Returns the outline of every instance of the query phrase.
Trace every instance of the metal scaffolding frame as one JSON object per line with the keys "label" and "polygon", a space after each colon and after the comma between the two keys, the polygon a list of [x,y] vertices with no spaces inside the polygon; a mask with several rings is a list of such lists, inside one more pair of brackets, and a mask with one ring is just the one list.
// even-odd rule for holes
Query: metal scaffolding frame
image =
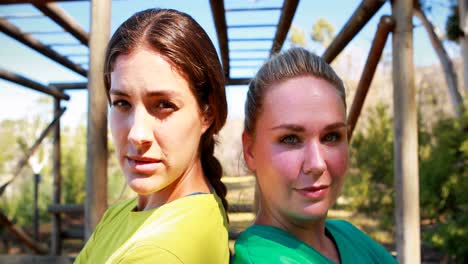
{"label": "metal scaffolding frame", "polygon": [[[415,222],[419,218],[418,191],[413,185],[418,181],[418,172],[404,164],[404,159],[409,156],[413,159],[417,152],[417,142],[413,142],[417,134],[414,122],[415,109],[414,100],[414,84],[412,68],[412,32],[411,23],[412,1],[404,0],[394,0],[392,15],[382,17],[364,69],[358,87],[349,115],[350,124],[349,137],[351,137],[388,35],[393,32],[394,87],[395,93],[395,114],[397,129],[395,135],[395,160],[396,168],[395,173],[397,193],[397,243],[402,243],[398,248],[398,257],[401,263],[416,263],[420,261],[419,250],[419,232],[413,232],[420,227]],[[263,61],[282,48],[299,3],[299,0],[285,0],[281,6],[250,8],[226,8],[223,0],[209,0],[218,40],[221,60],[228,85],[244,85],[249,83],[250,77],[232,77],[231,70],[237,67],[258,67],[249,65],[244,66],[232,65],[233,61]],[[90,77],[89,85],[87,82],[41,84],[19,74],[0,69],[0,78],[16,83],[54,97],[54,116],[59,116],[64,112],[59,103],[70,98],[65,92],[72,89],[90,89],[88,100],[94,105],[101,104],[107,107],[103,95],[98,88],[102,83],[99,68],[103,63],[91,55],[89,71],[82,67],[82,63],[75,63],[70,58],[74,56],[83,57],[88,54],[62,54],[53,49],[53,45],[44,43],[33,36],[32,32],[25,32],[7,20],[15,18],[14,14],[0,18],[0,31],[63,66],[84,77]],[[89,46],[90,52],[102,55],[108,37],[110,17],[110,0],[102,1],[92,0],[91,33],[87,32],[54,2],[84,1],[82,0],[0,0],[0,5],[17,4],[31,4],[45,16],[52,20],[77,41],[77,45]],[[86,236],[94,228],[107,203],[106,197],[93,197],[83,205],[60,205],[60,185],[61,181],[60,164],[60,117],[54,123],[54,164],[53,203],[49,208],[49,212],[54,214],[51,249],[38,248],[38,244],[32,243],[30,238],[25,238],[39,254],[47,251],[53,255],[59,255],[61,235],[60,214],[68,212],[84,212],[87,225]],[[88,194],[102,187],[106,180],[95,178],[103,177],[107,178],[106,166],[92,162],[98,156],[105,157],[98,162],[106,162],[107,145],[96,146],[97,142],[106,142],[106,111],[100,108],[92,110],[88,116],[87,189]],[[330,64],[386,2],[385,0],[363,0],[323,54],[323,58]],[[234,15],[247,12],[251,14],[266,11],[279,11],[278,23],[260,23],[247,25],[227,24],[226,14]],[[265,27],[276,28],[274,38],[253,37],[249,38],[230,37],[228,29],[252,29]],[[271,49],[257,48],[230,48],[230,42],[264,41],[271,43]],[[266,57],[250,58],[231,55],[237,52],[267,52]],[[39,14],[19,14],[15,17],[37,17]],[[93,39],[93,29],[105,35]],[[411,222],[411,229],[403,224]],[[10,226],[7,217],[3,222]]]}

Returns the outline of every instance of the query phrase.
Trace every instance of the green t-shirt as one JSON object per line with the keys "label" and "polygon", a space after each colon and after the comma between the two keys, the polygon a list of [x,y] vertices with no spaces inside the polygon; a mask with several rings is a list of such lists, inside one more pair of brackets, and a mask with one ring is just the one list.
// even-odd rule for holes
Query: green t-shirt
{"label": "green t-shirt", "polygon": [[229,253],[227,223],[224,210],[221,202],[215,194],[198,194],[180,198],[157,208],[145,211],[133,211],[136,207],[136,199],[127,200],[116,204],[107,210],[91,237],[75,261],[75,263],[181,263],[187,264],[210,263],[219,263],[223,264],[229,262]]}
{"label": "green t-shirt", "polygon": [[[272,226],[260,225],[253,225],[244,231],[237,240],[235,246],[235,254],[232,263],[236,264],[280,263],[301,264],[316,263],[334,263],[333,261],[324,256],[316,250],[283,230]],[[340,220],[326,220],[326,230],[333,238],[337,246],[342,264],[351,263],[397,263],[396,259],[387,252],[384,248],[354,226],[348,222]]]}

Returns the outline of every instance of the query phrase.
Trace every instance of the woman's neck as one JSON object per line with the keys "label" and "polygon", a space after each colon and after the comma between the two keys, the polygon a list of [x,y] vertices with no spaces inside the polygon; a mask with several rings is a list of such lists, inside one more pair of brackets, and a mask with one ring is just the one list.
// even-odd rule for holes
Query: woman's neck
{"label": "woman's neck", "polygon": [[148,195],[138,195],[138,202],[137,206],[139,211],[143,211],[159,207],[165,204],[173,201],[177,199],[188,195],[195,192],[203,192],[210,193],[210,186],[208,181],[204,175],[200,159],[190,167],[180,176],[166,187],[159,191],[152,193]]}
{"label": "woman's neck", "polygon": [[325,224],[326,216],[312,220],[294,220],[278,214],[273,213],[273,211],[266,208],[262,208],[261,205],[255,222],[256,224],[273,226],[283,230],[294,236],[336,263],[340,263],[339,253],[332,239],[327,236],[325,232]]}

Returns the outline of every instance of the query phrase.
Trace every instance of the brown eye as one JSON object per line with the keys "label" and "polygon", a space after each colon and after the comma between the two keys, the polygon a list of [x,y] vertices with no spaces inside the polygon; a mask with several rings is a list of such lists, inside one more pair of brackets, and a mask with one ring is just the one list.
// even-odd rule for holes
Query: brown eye
{"label": "brown eye", "polygon": [[178,110],[178,107],[173,103],[167,100],[160,100],[155,104],[154,109],[156,112],[169,113]]}
{"label": "brown eye", "polygon": [[286,135],[280,139],[280,142],[287,145],[296,145],[300,143],[301,142],[298,136],[294,135]]}
{"label": "brown eye", "polygon": [[130,103],[128,101],[124,100],[115,100],[114,102],[113,100],[111,104],[113,108],[116,108],[120,110],[126,110],[131,107]]}

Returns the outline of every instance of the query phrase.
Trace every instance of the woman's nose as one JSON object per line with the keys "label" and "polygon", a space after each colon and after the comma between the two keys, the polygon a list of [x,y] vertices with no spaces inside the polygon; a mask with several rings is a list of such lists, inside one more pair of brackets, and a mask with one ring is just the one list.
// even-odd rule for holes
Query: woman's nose
{"label": "woman's nose", "polygon": [[129,142],[133,145],[139,150],[143,148],[149,148],[153,141],[153,132],[151,126],[151,116],[147,113],[146,109],[136,108],[135,109],[130,121],[130,130],[128,136]]}
{"label": "woman's nose", "polygon": [[303,173],[308,175],[319,176],[323,174],[327,167],[324,155],[320,142],[312,141],[306,145],[305,149],[303,167]]}

